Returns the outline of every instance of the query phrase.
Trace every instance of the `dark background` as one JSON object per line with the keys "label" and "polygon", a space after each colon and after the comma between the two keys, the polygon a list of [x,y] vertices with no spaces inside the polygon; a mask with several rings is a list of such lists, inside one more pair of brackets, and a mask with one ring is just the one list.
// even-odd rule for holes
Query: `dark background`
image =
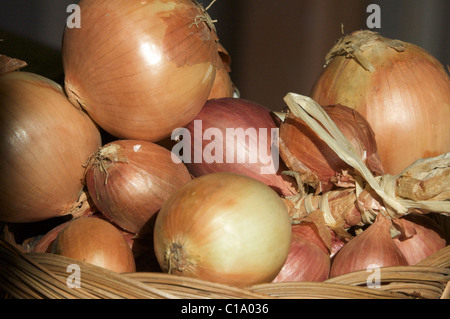
{"label": "dark background", "polygon": [[[232,61],[231,77],[241,92],[241,97],[261,103],[274,110],[278,110],[284,107],[282,99],[286,93],[291,91],[305,95],[309,95],[310,90],[323,65],[325,55],[341,34],[341,23],[346,32],[367,28],[366,20],[371,13],[366,12],[368,4],[378,4],[381,9],[381,28],[374,30],[389,38],[395,38],[421,46],[435,56],[445,65],[450,65],[448,16],[450,12],[450,1],[445,0],[254,0],[217,0],[208,11],[212,18],[218,20],[216,27],[221,42],[231,55]],[[0,0],[0,49],[0,53],[20,58],[28,62],[27,71],[35,72],[60,82],[62,78],[62,71],[60,49],[64,25],[70,13],[66,12],[67,5],[79,2],[75,0]],[[211,0],[199,0],[206,7]]]}

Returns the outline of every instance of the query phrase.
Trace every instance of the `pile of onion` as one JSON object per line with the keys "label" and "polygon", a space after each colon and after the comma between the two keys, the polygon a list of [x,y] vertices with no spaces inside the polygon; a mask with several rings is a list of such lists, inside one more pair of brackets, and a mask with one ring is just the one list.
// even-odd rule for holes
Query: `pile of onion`
{"label": "pile of onion", "polygon": [[326,57],[326,65],[316,82],[309,96],[321,105],[342,104],[358,111],[370,124],[375,134],[379,155],[386,173],[395,175],[418,159],[436,156],[450,151],[450,138],[448,120],[450,116],[450,78],[442,64],[430,54],[418,46],[397,40],[391,40],[371,31],[358,31],[342,36]]}
{"label": "pile of onion", "polygon": [[174,153],[180,153],[180,147],[183,152],[182,159],[193,176],[196,177],[217,172],[232,172],[246,175],[261,181],[273,188],[281,195],[289,196],[295,193],[295,181],[290,177],[281,173],[287,169],[279,156],[278,147],[278,128],[270,110],[264,106],[255,102],[239,98],[220,98],[207,101],[201,111],[194,120],[187,125],[187,131],[181,131],[182,140],[179,145],[173,148]]}
{"label": "pile of onion", "polygon": [[[343,171],[351,169],[307,124],[290,112],[289,112],[280,126],[280,152],[282,158],[290,170],[297,172],[301,177],[303,182],[315,188],[316,192],[325,192],[331,190],[335,184],[334,178]],[[369,123],[356,111],[344,105],[336,105],[322,106],[324,110],[340,130],[353,146],[359,156],[374,175],[379,175],[383,174],[383,166],[378,154],[377,145],[374,134]]]}
{"label": "pile of onion", "polygon": [[151,142],[134,140],[119,140],[109,143],[100,148],[91,158],[86,171],[86,185],[93,202],[99,211],[109,220],[126,230],[136,234],[152,216],[158,212],[162,205],[177,189],[191,180],[191,176],[184,164],[172,161],[171,152],[161,146]]}
{"label": "pile of onion", "polygon": [[103,0],[83,0],[78,3],[81,11],[82,28],[65,28],[62,50],[65,79],[65,89],[71,101],[85,109],[97,124],[114,136],[119,138],[157,141],[169,136],[175,128],[184,126],[196,116],[208,98],[214,81],[219,57],[218,52],[218,41],[214,26],[208,14],[196,1],[184,0],[169,2],[162,0],[137,1],[129,0],[107,1]]}
{"label": "pile of onion", "polygon": [[134,272],[136,269],[134,257],[131,249],[128,243],[118,229],[107,221],[103,219],[90,217],[80,217],[68,222],[59,230],[56,238],[51,245],[51,252],[60,255],[72,258],[96,265],[119,273],[130,272]]}
{"label": "pile of onion", "polygon": [[172,274],[197,278],[214,282],[243,287],[259,283],[273,281],[283,266],[289,253],[291,238],[291,223],[285,204],[277,193],[265,184],[250,177],[238,174],[222,172],[205,175],[193,180],[174,193],[164,204],[157,216],[154,232],[155,253],[163,271]]}
{"label": "pile of onion", "polygon": [[82,180],[84,172],[83,165],[101,144],[101,137],[98,129],[92,120],[82,111],[74,107],[69,101],[58,84],[39,75],[21,71],[14,71],[0,75],[0,123],[2,140],[0,148],[0,220],[7,222],[29,222],[38,221],[66,214],[72,214],[83,208],[83,187]]}

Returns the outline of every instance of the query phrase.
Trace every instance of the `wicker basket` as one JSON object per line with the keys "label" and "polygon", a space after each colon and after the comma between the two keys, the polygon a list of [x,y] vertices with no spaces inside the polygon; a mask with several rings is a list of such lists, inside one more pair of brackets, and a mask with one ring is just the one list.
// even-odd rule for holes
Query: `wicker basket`
{"label": "wicker basket", "polygon": [[[380,269],[380,285],[376,288],[370,288],[367,284],[368,272],[360,271],[332,278],[324,282],[294,282],[261,284],[242,289],[195,279],[153,272],[142,272],[118,274],[96,266],[54,254],[32,253],[25,253],[1,239],[0,244],[0,294],[1,298],[38,299],[59,299],[63,298],[74,299],[191,299],[316,299],[409,299],[420,298],[431,299],[450,299],[450,245],[415,266],[397,267],[385,267]],[[70,274],[67,267],[72,264],[80,266],[81,284],[79,288],[70,288],[66,281]]]}

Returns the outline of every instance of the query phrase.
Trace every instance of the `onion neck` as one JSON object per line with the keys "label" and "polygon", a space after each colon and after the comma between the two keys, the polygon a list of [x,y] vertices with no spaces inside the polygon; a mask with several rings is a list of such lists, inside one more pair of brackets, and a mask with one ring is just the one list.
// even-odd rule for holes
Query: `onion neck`
{"label": "onion neck", "polygon": [[124,152],[120,145],[113,143],[111,143],[106,146],[102,147],[90,157],[88,161],[85,165],[86,171],[94,167],[98,167],[101,172],[105,174],[105,185],[107,184],[108,176],[108,169],[117,163],[128,163],[128,158],[124,154]]}
{"label": "onion neck", "polygon": [[189,259],[189,257],[186,252],[182,245],[176,242],[172,242],[167,248],[165,254],[165,267],[167,270],[168,274],[172,274],[175,272],[183,273],[186,269],[192,266],[193,264]]}
{"label": "onion neck", "polygon": [[347,35],[342,36],[327,54],[325,58],[326,62],[325,67],[337,56],[343,56],[353,59],[366,70],[373,73],[376,70],[372,64],[363,54],[366,49],[374,45],[382,46],[384,48],[390,48],[400,52],[405,51],[404,42],[398,40],[394,40],[382,37],[380,34],[372,31],[363,30],[361,31],[357,31]]}
{"label": "onion neck", "polygon": [[194,21],[190,26],[191,28],[194,24],[198,29],[198,24],[202,22],[205,22],[210,30],[216,33],[217,33],[214,23],[218,22],[216,21],[218,20],[212,20],[210,16],[207,12],[207,11],[213,4],[216,0],[212,0],[210,4],[205,8],[199,3],[198,2],[194,0],[194,4],[197,6],[201,13],[202,14],[200,14],[196,16]]}

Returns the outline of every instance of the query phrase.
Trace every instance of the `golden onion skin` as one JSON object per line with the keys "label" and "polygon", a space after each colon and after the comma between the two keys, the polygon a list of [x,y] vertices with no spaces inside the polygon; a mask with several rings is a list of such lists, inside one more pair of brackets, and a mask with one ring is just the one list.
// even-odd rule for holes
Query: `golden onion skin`
{"label": "golden onion skin", "polygon": [[33,222],[72,213],[77,209],[83,188],[84,165],[91,155],[101,144],[101,136],[97,127],[85,112],[76,108],[71,104],[58,84],[44,77],[29,72],[17,71],[0,75],[0,123],[2,140],[0,154],[0,220],[7,222]]}
{"label": "golden onion skin", "polygon": [[263,183],[247,176],[231,173],[222,172],[205,175],[197,178],[182,187],[166,201],[157,216],[154,231],[154,241],[156,257],[163,271],[177,275],[190,277],[242,287],[249,286],[253,284],[272,281],[280,271],[288,255],[291,239],[291,223],[285,204],[274,190]]}
{"label": "golden onion skin", "polygon": [[175,128],[184,126],[196,116],[209,96],[215,77],[218,54],[217,38],[213,28],[198,18],[205,13],[193,1],[187,0],[166,1],[162,0],[141,1],[125,0],[108,1],[104,0],[83,0],[79,2],[82,20],[80,28],[65,28],[62,50],[66,92],[73,103],[81,105],[90,115],[97,124],[114,136],[120,138],[159,141],[170,135]]}
{"label": "golden onion skin", "polygon": [[[370,31],[359,31],[342,38],[327,56],[327,63],[312,89],[310,97],[321,105],[342,104],[355,109],[366,118],[374,131],[381,160],[386,173],[397,174],[418,159],[436,156],[450,151],[450,130],[448,122],[450,118],[450,77],[440,62],[422,48],[412,44],[396,40],[390,40]],[[350,55],[337,47],[350,40],[358,49]],[[367,61],[373,66],[372,72],[362,65]]]}
{"label": "golden onion skin", "polygon": [[80,260],[118,273],[135,272],[136,266],[132,250],[120,231],[114,225],[103,219],[92,217],[80,217],[70,221],[58,234],[52,246],[52,253]]}

